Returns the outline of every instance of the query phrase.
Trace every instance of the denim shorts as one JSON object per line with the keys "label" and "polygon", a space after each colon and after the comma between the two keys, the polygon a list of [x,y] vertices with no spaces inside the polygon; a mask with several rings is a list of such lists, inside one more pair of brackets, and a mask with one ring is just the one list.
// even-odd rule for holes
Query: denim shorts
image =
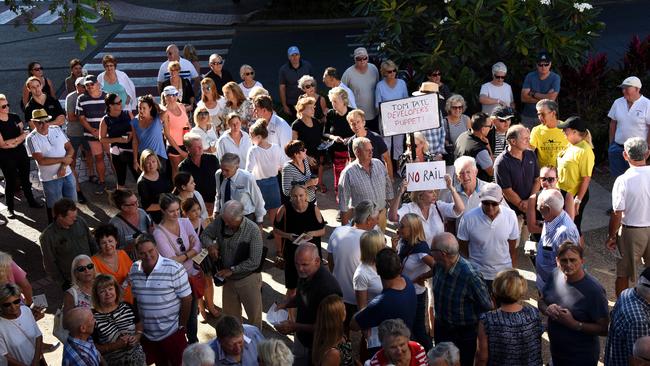
{"label": "denim shorts", "polygon": [[76,202],[77,201],[76,182],[73,174],[71,173],[64,177],[48,181],[42,182],[46,205],[48,208],[52,208],[57,201],[64,197],[69,198]]}

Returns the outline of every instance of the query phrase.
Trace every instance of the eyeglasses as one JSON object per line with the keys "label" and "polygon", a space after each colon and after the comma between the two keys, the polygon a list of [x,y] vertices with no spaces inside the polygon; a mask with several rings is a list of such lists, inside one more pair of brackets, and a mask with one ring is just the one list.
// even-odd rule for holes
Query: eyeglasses
{"label": "eyeglasses", "polygon": [[166,97],[176,97],[179,95],[177,94],[165,94]]}
{"label": "eyeglasses", "polygon": [[490,201],[482,201],[482,204],[488,206],[494,207],[499,206],[499,203],[498,202]]}
{"label": "eyeglasses", "polygon": [[503,76],[494,75],[495,80],[496,79],[503,80],[505,79],[505,75]]}
{"label": "eyeglasses", "polygon": [[393,70],[386,70],[386,73],[389,74],[395,73],[398,71],[395,69],[391,69]]}
{"label": "eyeglasses", "polygon": [[556,177],[542,177],[540,178],[542,182],[547,182],[551,183],[555,181],[556,179]]}
{"label": "eyeglasses", "polygon": [[123,207],[133,207],[138,205],[138,201],[136,200],[135,202],[127,203],[122,204]]}
{"label": "eyeglasses", "polygon": [[8,104],[3,104],[5,105],[1,105],[0,108],[1,109],[6,109],[10,107],[10,105]]}
{"label": "eyeglasses", "polygon": [[75,271],[80,273],[84,272],[88,270],[89,271],[94,269],[94,264],[92,263],[90,263],[84,266],[79,266],[75,268]]}
{"label": "eyeglasses", "polygon": [[310,89],[314,87],[316,85],[312,84],[306,84],[305,86],[304,84],[304,89]]}
{"label": "eyeglasses", "polygon": [[541,67],[546,67],[550,66],[550,63],[547,63],[541,62],[536,64],[538,65],[536,66]]}
{"label": "eyeglasses", "polygon": [[120,105],[122,104],[121,100],[117,100],[112,103],[109,104],[113,105]]}
{"label": "eyeglasses", "polygon": [[221,61],[216,61],[210,62],[210,65],[221,65],[226,61],[223,59],[219,60]]}
{"label": "eyeglasses", "polygon": [[33,68],[32,71],[40,71],[45,70],[41,67],[35,67],[37,68]]}
{"label": "eyeglasses", "polygon": [[13,305],[17,305],[21,303],[21,299],[19,298],[11,302],[4,303],[1,305],[5,308],[8,308]]}
{"label": "eyeglasses", "polygon": [[249,72],[244,73],[245,76],[254,76],[255,74],[255,72],[253,71]]}
{"label": "eyeglasses", "polygon": [[451,109],[455,109],[462,110],[464,108],[461,104],[461,106],[451,106]]}
{"label": "eyeglasses", "polygon": [[181,251],[184,252],[186,251],[186,247],[185,247],[183,239],[180,237],[178,237],[176,241],[180,246]]}
{"label": "eyeglasses", "polygon": [[355,61],[361,62],[359,61],[364,61],[368,60],[368,57],[366,56],[362,57],[355,57]]}

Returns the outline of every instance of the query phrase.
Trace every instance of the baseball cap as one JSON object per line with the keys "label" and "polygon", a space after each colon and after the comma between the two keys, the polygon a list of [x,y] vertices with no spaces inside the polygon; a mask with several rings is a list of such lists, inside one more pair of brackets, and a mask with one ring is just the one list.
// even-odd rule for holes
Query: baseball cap
{"label": "baseball cap", "polygon": [[486,201],[501,202],[503,198],[502,188],[496,183],[488,183],[483,186],[479,196],[481,202]]}
{"label": "baseball cap", "polygon": [[296,54],[300,55],[300,51],[298,47],[296,46],[292,46],[288,48],[287,52],[288,56],[290,56]]}
{"label": "baseball cap", "polygon": [[551,60],[549,53],[545,50],[543,50],[538,53],[537,61],[545,61],[550,62]]}
{"label": "baseball cap", "polygon": [[82,85],[84,85],[85,77],[79,77],[77,78],[76,78],[75,82],[75,86]]}
{"label": "baseball cap", "polygon": [[94,75],[90,74],[86,76],[84,80],[84,85],[89,84],[93,84],[97,83],[97,77]]}
{"label": "baseball cap", "polygon": [[618,87],[620,88],[629,87],[635,87],[640,89],[642,86],[642,84],[639,78],[635,76],[630,76],[625,79]]}
{"label": "baseball cap", "polygon": [[558,123],[557,127],[561,129],[564,129],[569,128],[583,132],[587,130],[587,128],[586,124],[580,117],[576,116],[572,116],[572,117],[567,118],[564,122]]}
{"label": "baseball cap", "polygon": [[179,94],[177,88],[171,85],[167,86],[163,89],[163,94],[166,96],[175,96]]}
{"label": "baseball cap", "polygon": [[366,48],[362,47],[360,47],[355,49],[353,54],[355,58],[358,57],[367,57],[368,55]]}
{"label": "baseball cap", "polygon": [[499,105],[493,111],[491,115],[493,117],[495,117],[501,120],[506,120],[510,119],[514,117],[514,112],[512,108],[507,106],[503,106]]}

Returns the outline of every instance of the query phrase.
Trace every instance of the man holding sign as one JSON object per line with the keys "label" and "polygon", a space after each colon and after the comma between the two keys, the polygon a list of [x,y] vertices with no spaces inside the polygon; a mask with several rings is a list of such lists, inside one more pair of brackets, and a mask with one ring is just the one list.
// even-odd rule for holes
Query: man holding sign
{"label": "man holding sign", "polygon": [[386,211],[387,201],[392,200],[394,196],[393,188],[385,166],[382,161],[373,158],[373,148],[370,140],[365,137],[358,137],[353,140],[353,150],[357,159],[346,166],[342,172],[339,182],[339,191],[338,191],[342,225],[347,225],[352,214],[352,208],[359,204],[362,200],[369,200],[375,203],[380,210],[379,219],[379,224],[383,232],[386,227]]}

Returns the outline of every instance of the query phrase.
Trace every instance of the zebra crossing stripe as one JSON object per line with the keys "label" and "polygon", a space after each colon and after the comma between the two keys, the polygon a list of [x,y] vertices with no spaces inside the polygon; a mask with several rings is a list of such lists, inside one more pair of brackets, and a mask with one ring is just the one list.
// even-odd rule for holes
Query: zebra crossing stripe
{"label": "zebra crossing stripe", "polygon": [[44,13],[33,19],[33,23],[36,24],[51,24],[53,23],[60,18],[60,17],[59,13],[63,12],[63,6],[57,6],[57,8],[52,13],[49,9]]}
{"label": "zebra crossing stripe", "polygon": [[[0,25],[5,24],[7,24],[11,22],[20,16],[20,11],[18,11],[18,13],[13,12],[13,11],[9,9],[0,13]],[[29,11],[35,7],[33,6],[20,6],[20,9],[24,10],[25,12]]]}

